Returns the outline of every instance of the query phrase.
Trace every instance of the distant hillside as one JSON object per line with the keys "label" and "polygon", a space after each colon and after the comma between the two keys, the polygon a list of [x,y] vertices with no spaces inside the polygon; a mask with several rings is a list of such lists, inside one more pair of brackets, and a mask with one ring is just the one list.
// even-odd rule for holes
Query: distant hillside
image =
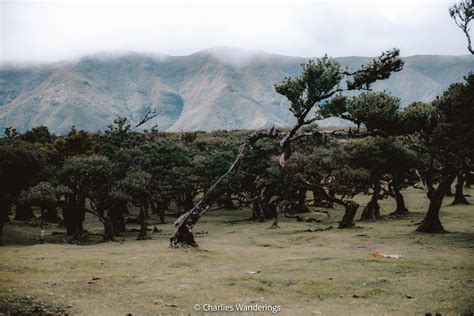
{"label": "distant hillside", "polygon": [[[22,130],[44,124],[57,133],[64,133],[73,125],[80,129],[93,130],[105,129],[117,116],[126,116],[133,122],[137,121],[148,107],[155,108],[159,116],[146,127],[157,124],[160,130],[173,131],[260,128],[273,125],[286,127],[292,123],[292,117],[285,99],[275,92],[274,85],[285,77],[300,74],[301,66],[308,59],[260,53],[251,53],[228,49],[213,49],[186,56],[153,56],[133,53],[119,56],[107,55],[96,55],[82,58],[79,62],[25,67],[0,67],[0,131],[9,125]],[[403,106],[414,101],[430,101],[443,92],[451,83],[460,81],[470,71],[474,71],[474,56],[413,56],[405,58],[406,64],[402,71],[393,75],[389,80],[379,82],[374,85],[374,90],[385,90],[401,98]],[[345,57],[338,59],[343,65],[354,68],[370,59],[363,57]],[[339,124],[336,120],[324,124]]]}

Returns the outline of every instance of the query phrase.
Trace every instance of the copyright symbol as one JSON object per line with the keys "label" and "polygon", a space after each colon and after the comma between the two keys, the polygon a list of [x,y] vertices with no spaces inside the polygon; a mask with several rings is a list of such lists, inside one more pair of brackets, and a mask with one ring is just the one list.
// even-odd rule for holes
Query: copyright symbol
{"label": "copyright symbol", "polygon": [[201,307],[199,304],[194,304],[193,307],[194,311],[200,311]]}

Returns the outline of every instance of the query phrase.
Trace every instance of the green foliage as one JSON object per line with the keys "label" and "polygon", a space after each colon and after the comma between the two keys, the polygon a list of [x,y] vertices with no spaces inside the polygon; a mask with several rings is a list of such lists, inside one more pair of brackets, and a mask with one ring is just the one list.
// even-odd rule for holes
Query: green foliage
{"label": "green foliage", "polygon": [[300,117],[311,109],[316,102],[332,91],[337,84],[341,81],[342,77],[339,63],[329,57],[324,57],[315,61],[311,60],[306,64],[302,64],[303,70],[302,75],[294,78],[285,78],[282,83],[275,86],[276,91],[286,97],[291,103],[290,110],[296,118]]}
{"label": "green foliage", "polygon": [[11,127],[6,127],[4,131],[5,136],[9,139],[13,139],[17,137],[19,134],[19,133],[15,128]]}
{"label": "green foliage", "polygon": [[436,126],[429,135],[428,148],[446,168],[455,170],[467,168],[472,168],[474,159],[474,130],[472,127],[474,120],[474,74],[471,74],[465,78],[466,83],[458,83],[451,85],[445,93],[439,98],[433,102],[437,116]]}
{"label": "green foliage", "polygon": [[57,201],[58,192],[54,186],[50,182],[43,181],[32,187],[30,187],[24,196],[23,199],[24,202],[28,202],[29,204],[38,206],[44,209],[50,207],[54,207]]}
{"label": "green foliage", "polygon": [[39,126],[25,132],[24,134],[20,135],[20,138],[25,141],[32,143],[50,143],[54,140],[55,136],[54,135],[50,133],[49,129],[45,126]]}
{"label": "green foliage", "polygon": [[152,179],[152,175],[146,171],[140,170],[134,170],[128,172],[123,180],[120,181],[119,186],[119,190],[128,196],[134,201],[138,204],[144,201],[150,193],[150,183]]}
{"label": "green foliage", "polygon": [[394,129],[397,119],[397,115],[400,105],[400,99],[391,96],[384,92],[375,92],[373,93],[364,93],[352,98],[348,104],[348,112],[352,121],[358,125],[364,124],[369,131],[373,130]]}
{"label": "green foliage", "polygon": [[428,132],[432,131],[436,124],[437,117],[436,113],[435,108],[432,103],[415,102],[409,105],[402,110],[399,115],[399,124],[398,126],[400,134],[411,134],[424,131],[424,132]]}
{"label": "green foliage", "polygon": [[404,63],[399,57],[399,49],[394,48],[394,49],[383,52],[381,56],[373,60],[369,63],[361,67],[361,69],[353,73],[353,77],[347,80],[347,84],[348,90],[352,90],[369,89],[371,84],[378,80],[383,80],[389,78],[392,72],[396,72],[400,71],[403,67]]}
{"label": "green foliage", "polygon": [[363,124],[368,131],[383,131],[387,133],[396,134],[398,131],[400,100],[384,92],[367,92],[350,98],[345,96],[339,95],[321,105],[319,110],[319,114],[325,117],[336,116],[352,121],[359,127]]}
{"label": "green foliage", "polygon": [[[374,59],[366,65],[362,65],[360,69],[353,72],[343,71],[339,63],[333,59],[326,57],[321,58],[314,61],[310,60],[307,64],[302,65],[303,71],[301,75],[294,78],[286,78],[279,84],[275,86],[276,91],[286,97],[290,102],[290,110],[298,121],[300,125],[304,124],[306,117],[310,110],[320,102],[330,98],[335,94],[344,91],[369,89],[373,82],[389,78],[392,72],[396,72],[401,70],[404,63],[399,57],[399,49],[394,49],[385,52],[379,57]],[[323,110],[324,113],[340,114],[344,113],[343,108]],[[345,88],[340,82],[345,78],[347,78]],[[340,96],[337,100],[341,100]]]}
{"label": "green foliage", "polygon": [[374,180],[380,180],[383,176],[388,175],[399,177],[406,176],[407,173],[418,166],[422,163],[421,157],[404,141],[400,138],[396,137],[382,137],[376,136],[353,140],[346,144],[343,151],[343,160],[349,163],[349,165],[355,168],[363,168],[369,171],[370,177]]}
{"label": "green foliage", "polygon": [[59,175],[61,183],[67,187],[78,199],[88,198],[99,203],[105,203],[112,188],[114,181],[114,165],[107,157],[98,155],[93,155],[89,156],[74,156],[67,159],[62,168]]}
{"label": "green foliage", "polygon": [[44,158],[37,149],[37,147],[31,144],[19,141],[14,143],[0,144],[0,199],[5,200],[13,200],[19,196],[20,191],[26,189],[30,186],[34,185],[39,179],[44,166]]}

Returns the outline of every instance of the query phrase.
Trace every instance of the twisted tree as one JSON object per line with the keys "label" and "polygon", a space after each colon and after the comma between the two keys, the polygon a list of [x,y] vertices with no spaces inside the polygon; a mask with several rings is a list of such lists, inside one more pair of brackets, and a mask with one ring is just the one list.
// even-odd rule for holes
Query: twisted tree
{"label": "twisted tree", "polygon": [[[175,223],[176,231],[170,239],[170,246],[177,247],[183,244],[197,246],[192,233],[192,229],[201,216],[205,213],[221,194],[225,186],[247,152],[256,141],[263,138],[277,138],[281,136],[279,165],[283,168],[291,155],[293,142],[307,135],[298,133],[302,127],[313,123],[321,117],[317,114],[311,117],[310,113],[317,110],[321,102],[329,99],[338,93],[357,90],[369,90],[373,82],[389,78],[392,72],[400,71],[405,63],[399,58],[399,49],[393,49],[385,52],[356,71],[351,71],[342,68],[337,61],[326,56],[316,60],[311,60],[306,64],[302,65],[303,71],[300,76],[293,78],[288,77],[275,86],[276,91],[287,98],[290,103],[290,109],[297,123],[285,134],[273,129],[266,131],[257,131],[249,135],[240,147],[235,159],[228,171],[217,180],[208,190],[197,204],[190,210],[181,216]],[[314,135],[314,131],[308,135]]]}
{"label": "twisted tree", "polygon": [[[472,126],[474,119],[474,74],[465,77],[465,83],[454,83],[445,91],[443,95],[430,104],[414,103],[403,110],[401,126],[409,130],[419,128],[413,139],[417,146],[431,157],[429,165],[423,170],[418,170],[417,173],[430,201],[428,210],[417,231],[421,232],[434,233],[445,232],[438,215],[445,195],[457,175],[467,174],[473,170],[474,152],[474,144],[472,140],[474,136],[474,130]],[[437,179],[438,185],[434,186]]]}

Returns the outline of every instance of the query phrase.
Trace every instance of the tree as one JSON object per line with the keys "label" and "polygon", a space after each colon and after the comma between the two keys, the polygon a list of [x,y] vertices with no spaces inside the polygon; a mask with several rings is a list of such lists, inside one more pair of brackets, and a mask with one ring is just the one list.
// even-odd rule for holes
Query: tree
{"label": "tree", "polygon": [[[49,221],[53,218],[48,218],[45,212],[46,210],[51,214],[48,216],[57,216],[56,210],[57,200],[57,193],[55,187],[51,183],[43,181],[32,187],[27,190],[24,198],[27,202],[27,204],[33,205],[39,207],[41,212],[41,225],[47,218]],[[51,211],[52,208],[55,211]]]}
{"label": "tree", "polygon": [[357,126],[357,133],[360,133],[360,127],[362,126],[367,130],[368,134],[377,135],[381,134],[385,135],[397,133],[396,128],[398,113],[400,106],[400,99],[392,96],[384,92],[365,92],[350,98],[342,95],[338,95],[321,106],[319,113],[325,117],[337,116],[344,119],[351,121]]}
{"label": "tree", "polygon": [[[83,219],[83,213],[88,212],[93,214],[101,221],[104,226],[104,241],[113,239],[113,228],[110,215],[112,204],[111,193],[116,180],[114,172],[114,165],[107,157],[98,155],[93,155],[89,156],[75,156],[67,159],[61,169],[60,178],[61,183],[69,189],[66,200],[65,222],[68,215],[76,219]],[[85,206],[86,198],[90,201],[90,209]],[[79,212],[82,216],[76,216],[80,214],[69,214],[68,212]],[[75,222],[78,229],[81,223]]]}
{"label": "tree", "polygon": [[375,220],[381,217],[378,200],[388,195],[393,197],[396,201],[396,208],[392,215],[402,215],[408,212],[401,190],[411,185],[415,184],[418,180],[414,176],[414,169],[421,165],[420,161],[423,157],[410,148],[404,138],[395,136],[382,137],[380,136],[368,136],[366,137],[352,140],[346,144],[344,153],[346,156],[345,160],[352,168],[363,168],[369,172],[370,176],[370,186],[366,188],[372,190],[372,197],[362,214],[361,219],[368,220]]}
{"label": "tree", "polygon": [[463,187],[465,182],[465,178],[466,176],[461,170],[457,175],[457,182],[455,186],[454,200],[453,200],[452,204],[455,205],[459,204],[463,204],[465,205],[470,204],[465,195],[464,196]]}
{"label": "tree", "polygon": [[[302,174],[305,182],[318,192],[320,201],[326,201],[328,206],[332,206],[335,203],[343,206],[345,210],[344,216],[339,224],[339,228],[350,228],[354,226],[353,220],[360,205],[351,199],[356,195],[365,192],[370,184],[370,175],[369,171],[363,168],[354,168],[348,161],[344,143],[332,137],[326,137],[321,146],[315,147],[308,153],[301,155]],[[289,162],[297,156],[296,155],[291,158]]]}
{"label": "tree", "polygon": [[[339,224],[338,228],[342,229],[345,228],[350,228],[354,227],[354,218],[359,207],[359,204],[350,199],[356,195],[363,192],[369,184],[370,174],[366,169],[360,168],[357,169],[346,166],[341,166],[338,168],[333,169],[330,180],[327,184],[328,188],[334,193],[334,196],[328,196],[332,201],[345,207],[344,215]],[[339,198],[335,195],[340,194]]]}
{"label": "tree", "polygon": [[472,48],[471,44],[470,29],[469,24],[474,18],[474,0],[462,0],[457,4],[453,4],[449,9],[449,13],[451,17],[455,22],[458,27],[462,30],[465,35],[467,39],[468,44],[467,48],[470,53],[474,55],[474,51]]}
{"label": "tree", "polygon": [[54,135],[50,133],[49,129],[45,126],[41,126],[33,128],[30,130],[25,132],[24,134],[20,135],[20,138],[25,141],[33,143],[50,143],[54,140],[55,136]]}
{"label": "tree", "polygon": [[139,215],[141,228],[137,239],[140,240],[148,239],[147,232],[147,220],[149,204],[149,186],[153,175],[142,170],[136,169],[138,170],[133,170],[127,173],[126,177],[120,182],[119,186],[120,190],[129,196],[135,205],[139,206],[140,210],[140,214]]}
{"label": "tree", "polygon": [[248,136],[240,148],[234,161],[227,172],[221,177],[216,182],[204,195],[200,202],[192,209],[178,219],[175,224],[176,228],[174,235],[170,239],[171,247],[177,247],[181,244],[196,245],[194,238],[191,231],[194,225],[198,220],[208,209],[211,204],[220,196],[223,183],[227,181],[251,146],[259,139],[268,137],[275,138],[281,135],[280,148],[281,155],[279,160],[280,166],[284,167],[292,152],[292,143],[301,137],[298,133],[303,126],[313,123],[317,118],[308,118],[309,114],[323,101],[329,99],[339,92],[368,89],[375,81],[388,78],[392,72],[402,70],[403,62],[399,57],[399,49],[394,49],[384,53],[359,69],[353,72],[342,70],[340,64],[333,59],[326,57],[309,62],[303,66],[303,71],[300,76],[293,78],[285,78],[282,83],[275,86],[276,91],[287,98],[290,103],[290,109],[297,122],[285,135],[272,129],[268,131],[257,131]]}
{"label": "tree", "polygon": [[[39,154],[34,145],[18,141],[13,142],[9,141],[6,144],[0,143],[0,234],[0,245],[2,240],[2,232],[4,223],[8,221],[8,216],[11,205],[18,202],[21,192],[39,181],[40,176],[43,166],[43,157]],[[31,214],[23,214],[22,218],[30,217]],[[17,211],[21,211],[21,208],[17,208]]]}
{"label": "tree", "polygon": [[[443,95],[430,104],[412,104],[403,111],[402,126],[406,127],[416,125],[421,127],[415,138],[416,144],[421,147],[431,156],[431,161],[425,170],[418,171],[421,181],[430,200],[429,208],[417,231],[435,233],[445,231],[438,216],[445,195],[456,176],[466,174],[473,170],[474,152],[474,130],[473,126],[474,118],[474,75],[471,74],[465,78],[465,83],[452,84]],[[435,188],[434,183],[437,176],[440,184]]]}

